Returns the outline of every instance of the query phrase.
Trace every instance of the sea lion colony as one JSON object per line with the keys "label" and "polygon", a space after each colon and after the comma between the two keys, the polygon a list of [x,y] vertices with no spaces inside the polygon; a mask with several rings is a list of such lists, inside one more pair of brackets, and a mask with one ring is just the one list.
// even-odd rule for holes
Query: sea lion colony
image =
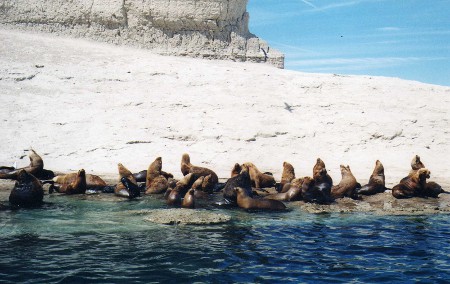
{"label": "sea lion colony", "polygon": [[[13,167],[0,167],[0,178],[17,180],[11,192],[9,199],[11,205],[21,207],[33,207],[42,204],[44,195],[43,184],[50,183],[49,193],[56,191],[63,194],[80,194],[101,192],[108,193],[113,193],[118,196],[131,199],[141,196],[141,191],[147,195],[152,194],[163,194],[167,205],[188,208],[196,208],[196,199],[204,198],[215,192],[221,192],[226,204],[249,210],[283,210],[287,207],[282,202],[303,200],[305,202],[321,204],[329,204],[340,198],[347,197],[354,199],[360,199],[362,195],[372,195],[386,191],[385,182],[384,167],[378,159],[375,163],[375,167],[367,185],[361,186],[353,175],[349,166],[340,165],[342,180],[334,186],[332,178],[328,174],[325,164],[319,157],[313,168],[312,177],[307,177],[296,178],[294,168],[289,162],[284,162],[281,182],[277,184],[271,173],[263,173],[251,162],[240,164],[236,163],[232,168],[230,177],[224,185],[219,183],[217,174],[213,170],[191,164],[189,155],[183,153],[180,166],[183,178],[179,180],[174,179],[173,175],[162,171],[162,158],[158,157],[149,165],[148,169],[134,174],[119,162],[118,167],[118,184],[108,186],[99,176],[86,174],[83,168],[76,173],[55,176],[52,171],[45,170],[43,160],[32,148],[29,155],[30,161],[30,166],[17,169]],[[408,175],[392,188],[392,194],[395,198],[428,197],[437,198],[439,194],[446,193],[438,183],[426,181],[430,178],[430,172],[416,154],[411,161],[411,170]],[[277,188],[278,193],[267,194],[262,198],[259,193],[266,188]]]}

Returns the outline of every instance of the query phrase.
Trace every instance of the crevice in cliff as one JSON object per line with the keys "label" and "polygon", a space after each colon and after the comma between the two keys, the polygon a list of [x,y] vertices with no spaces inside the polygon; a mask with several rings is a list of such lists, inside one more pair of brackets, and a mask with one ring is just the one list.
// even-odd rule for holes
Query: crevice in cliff
{"label": "crevice in cliff", "polygon": [[126,0],[122,0],[122,4],[121,11],[123,19],[123,23],[125,28],[128,28],[128,9],[126,7]]}
{"label": "crevice in cliff", "polygon": [[92,2],[89,8],[89,10],[87,14],[87,23],[89,29],[91,26],[92,20],[91,22],[92,12],[95,0],[92,0]]}

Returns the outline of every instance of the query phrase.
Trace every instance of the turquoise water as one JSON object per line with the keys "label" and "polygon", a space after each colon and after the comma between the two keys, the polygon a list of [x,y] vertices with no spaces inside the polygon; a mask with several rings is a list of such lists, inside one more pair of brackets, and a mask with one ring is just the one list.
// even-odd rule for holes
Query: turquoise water
{"label": "turquoise water", "polygon": [[154,197],[145,197],[135,201],[121,200],[105,194],[100,196],[46,196],[44,208],[28,210],[0,210],[0,283],[109,283],[202,282],[319,283],[340,282],[366,283],[371,282],[402,283],[406,282],[437,283],[447,283],[450,278],[450,232],[449,215],[401,216],[375,216],[368,214],[309,214],[295,208],[283,213],[248,212],[240,210],[208,209],[232,215],[232,223],[209,226],[167,226],[145,222],[142,215],[133,214],[133,210],[167,207],[162,200]]}

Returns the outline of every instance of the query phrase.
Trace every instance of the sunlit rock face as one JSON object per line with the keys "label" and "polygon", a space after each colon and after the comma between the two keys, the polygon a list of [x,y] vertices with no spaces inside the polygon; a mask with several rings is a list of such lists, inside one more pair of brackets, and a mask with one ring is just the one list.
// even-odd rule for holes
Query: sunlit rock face
{"label": "sunlit rock face", "polygon": [[48,0],[44,1],[36,0],[3,0],[0,4],[0,23],[11,27],[37,30],[78,37],[84,37],[107,42],[137,46],[150,49],[162,54],[257,62],[267,62],[280,68],[284,68],[284,55],[277,51],[269,48],[267,43],[249,32],[248,27],[249,15],[246,10],[248,0],[71,0]]}

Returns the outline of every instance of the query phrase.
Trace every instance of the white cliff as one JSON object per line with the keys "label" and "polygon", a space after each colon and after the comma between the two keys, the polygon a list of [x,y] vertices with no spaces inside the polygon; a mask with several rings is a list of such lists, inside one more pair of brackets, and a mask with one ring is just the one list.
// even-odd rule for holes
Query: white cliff
{"label": "white cliff", "polygon": [[31,0],[0,0],[0,23],[9,27],[50,32],[65,35],[88,38],[112,43],[136,46],[151,49],[161,54],[222,59],[229,59],[238,61],[267,62],[283,69],[284,63],[284,55],[277,51],[269,48],[267,43],[249,32],[248,27],[249,16],[246,10],[248,0],[71,0],[49,0],[45,1]]}

